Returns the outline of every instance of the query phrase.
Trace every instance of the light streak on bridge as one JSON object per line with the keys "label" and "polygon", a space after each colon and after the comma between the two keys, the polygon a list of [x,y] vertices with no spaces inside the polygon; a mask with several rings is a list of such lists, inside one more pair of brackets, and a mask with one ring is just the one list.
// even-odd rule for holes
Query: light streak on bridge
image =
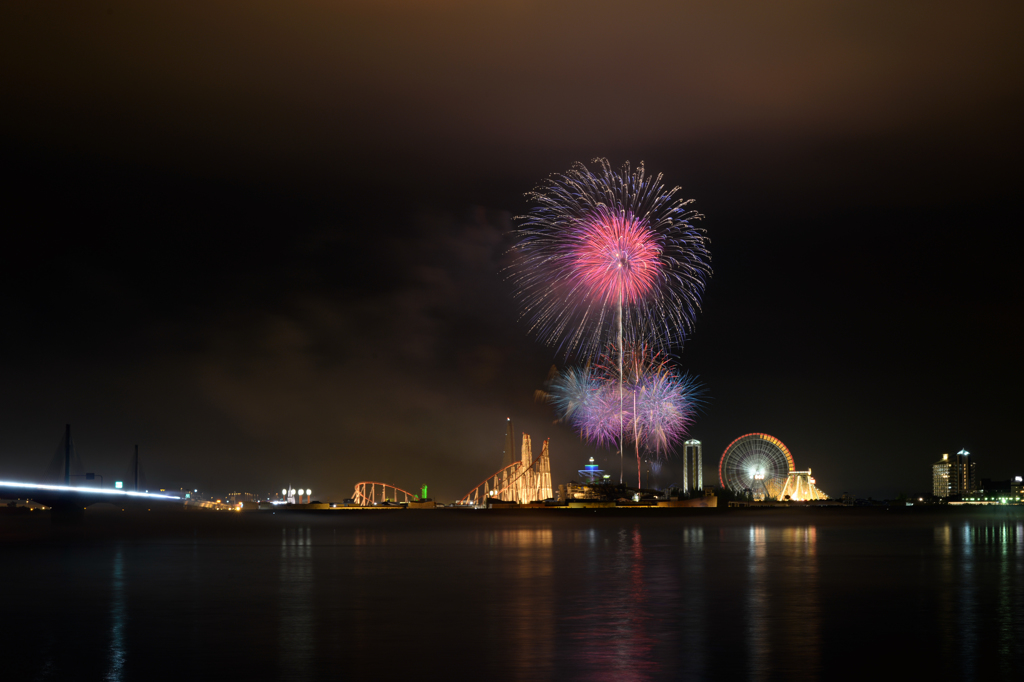
{"label": "light streak on bridge", "polygon": [[0,481],[0,488],[14,488],[49,491],[108,495],[112,498],[125,497],[157,498],[171,500],[182,500],[182,497],[163,494],[139,492],[116,489],[81,487],[57,485]]}

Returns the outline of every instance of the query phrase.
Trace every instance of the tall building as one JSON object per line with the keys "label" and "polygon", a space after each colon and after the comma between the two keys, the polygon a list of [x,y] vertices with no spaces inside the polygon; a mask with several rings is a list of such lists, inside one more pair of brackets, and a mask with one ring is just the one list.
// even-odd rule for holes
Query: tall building
{"label": "tall building", "polygon": [[962,449],[956,455],[956,466],[958,495],[977,491],[976,478],[976,464],[973,459],[969,457],[970,453],[966,449]]}
{"label": "tall building", "polygon": [[944,497],[956,496],[974,492],[976,488],[976,464],[966,449],[962,449],[951,459],[948,454],[943,454],[942,460],[932,465],[933,493],[936,497]]}
{"label": "tall building", "polygon": [[692,490],[700,491],[703,490],[703,483],[702,446],[701,441],[694,439],[685,440],[684,448],[683,463],[684,467],[683,480],[683,489],[687,494]]}
{"label": "tall building", "polygon": [[943,498],[950,496],[950,475],[953,465],[949,458],[949,454],[943,454],[941,460],[933,464],[932,468],[933,488],[933,496]]}

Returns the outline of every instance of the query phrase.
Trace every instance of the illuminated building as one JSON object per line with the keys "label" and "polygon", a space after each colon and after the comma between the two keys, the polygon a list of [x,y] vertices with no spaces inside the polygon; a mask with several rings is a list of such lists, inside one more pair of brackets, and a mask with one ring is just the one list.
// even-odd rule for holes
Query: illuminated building
{"label": "illuminated building", "polygon": [[973,459],[969,458],[970,453],[965,449],[961,449],[956,456],[956,464],[955,471],[957,478],[956,483],[958,490],[958,494],[964,494],[976,491],[976,464]]}
{"label": "illuminated building", "polygon": [[603,481],[604,471],[599,469],[593,457],[589,457],[589,464],[586,464],[584,469],[578,471],[581,482],[586,482],[590,483]]}
{"label": "illuminated building", "polygon": [[683,488],[684,492],[688,493],[692,490],[701,491],[703,487],[702,445],[700,440],[690,439],[684,442],[683,465]]}
{"label": "illuminated building", "polygon": [[976,464],[966,449],[962,449],[951,459],[948,454],[943,454],[942,460],[932,465],[933,477],[933,495],[943,498],[967,494],[976,491]]}
{"label": "illuminated building", "polygon": [[950,495],[951,478],[950,474],[953,466],[948,454],[942,454],[942,460],[932,465],[933,491],[933,496],[944,498]]}

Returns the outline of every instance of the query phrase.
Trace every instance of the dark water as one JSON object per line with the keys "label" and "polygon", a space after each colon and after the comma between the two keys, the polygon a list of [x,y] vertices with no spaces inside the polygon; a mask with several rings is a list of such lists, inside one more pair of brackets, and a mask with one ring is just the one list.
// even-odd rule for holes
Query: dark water
{"label": "dark water", "polygon": [[82,524],[69,528],[38,518],[1,518],[4,676],[28,679],[373,679],[430,678],[642,680],[647,679],[834,679],[938,676],[960,680],[1007,679],[1024,668],[1024,517],[996,510],[935,514],[856,510],[736,512],[715,515],[499,514],[439,511],[290,515],[182,513],[166,516],[90,512]]}

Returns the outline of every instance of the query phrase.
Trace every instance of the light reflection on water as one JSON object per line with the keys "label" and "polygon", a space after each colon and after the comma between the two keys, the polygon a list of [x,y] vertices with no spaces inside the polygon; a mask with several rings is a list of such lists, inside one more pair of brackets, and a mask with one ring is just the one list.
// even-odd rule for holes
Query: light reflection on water
{"label": "light reflection on water", "polygon": [[651,612],[653,599],[650,573],[656,568],[645,554],[642,532],[638,524],[618,531],[611,546],[591,545],[592,561],[598,565],[606,558],[604,569],[596,572],[592,579],[597,592],[591,592],[585,601],[576,603],[562,619],[566,622],[579,664],[590,666],[592,678],[600,680],[639,679],[658,671],[658,662],[652,654],[655,644],[651,629],[655,614]]}
{"label": "light reflection on water", "polygon": [[[12,620],[36,618],[40,602],[69,605],[62,620],[37,634],[12,629],[10,649],[23,653],[11,671],[32,679],[144,679],[148,663],[171,651],[182,666],[235,676],[287,679],[408,676],[619,680],[704,679],[795,680],[878,675],[878,653],[899,644],[904,659],[921,676],[946,675],[960,680],[1006,679],[1024,667],[1024,523],[982,516],[840,521],[824,516],[742,516],[666,519],[595,517],[470,517],[426,514],[400,522],[281,522],[260,518],[216,532],[148,542],[37,543],[6,547],[0,579],[21,587],[8,595],[7,612]],[[37,567],[33,572],[16,571],[21,564]]]}
{"label": "light reflection on water", "polygon": [[768,629],[770,616],[769,591],[767,571],[767,535],[764,528],[751,526],[748,568],[750,574],[749,583],[746,589],[747,599],[747,629],[749,642],[747,646],[751,657],[750,666],[751,680],[763,680],[770,669],[771,659],[770,634]]}
{"label": "light reflection on water", "polygon": [[313,600],[314,584],[313,547],[311,528],[302,526],[295,528],[282,528],[281,533],[279,572],[279,599],[278,606],[279,628],[279,649],[278,662],[279,672],[288,677],[303,679],[313,676],[311,667],[315,661],[315,650],[314,645],[317,640],[314,625],[314,616],[316,605]]}
{"label": "light reflection on water", "polygon": [[111,628],[109,650],[110,654],[109,667],[105,679],[111,682],[121,682],[126,652],[124,639],[127,615],[127,609],[125,593],[124,560],[124,551],[122,546],[118,545],[115,551],[112,572],[111,599],[110,606]]}
{"label": "light reflection on water", "polygon": [[[956,652],[955,656],[940,656],[944,663],[965,681],[978,679],[981,670],[1008,678],[1020,664],[1024,649],[1022,645],[1024,618],[1024,525],[1020,522],[974,523],[967,521],[956,524],[946,523],[934,528],[934,537],[938,555],[939,587],[937,619],[941,626],[943,649]],[[997,646],[991,651],[981,651],[984,636]]]}
{"label": "light reflection on water", "polygon": [[788,677],[810,679],[820,675],[820,597],[818,588],[817,533],[815,526],[774,528],[752,525],[749,530],[749,583],[747,587],[747,624],[750,679],[756,681],[769,679],[779,670]]}

